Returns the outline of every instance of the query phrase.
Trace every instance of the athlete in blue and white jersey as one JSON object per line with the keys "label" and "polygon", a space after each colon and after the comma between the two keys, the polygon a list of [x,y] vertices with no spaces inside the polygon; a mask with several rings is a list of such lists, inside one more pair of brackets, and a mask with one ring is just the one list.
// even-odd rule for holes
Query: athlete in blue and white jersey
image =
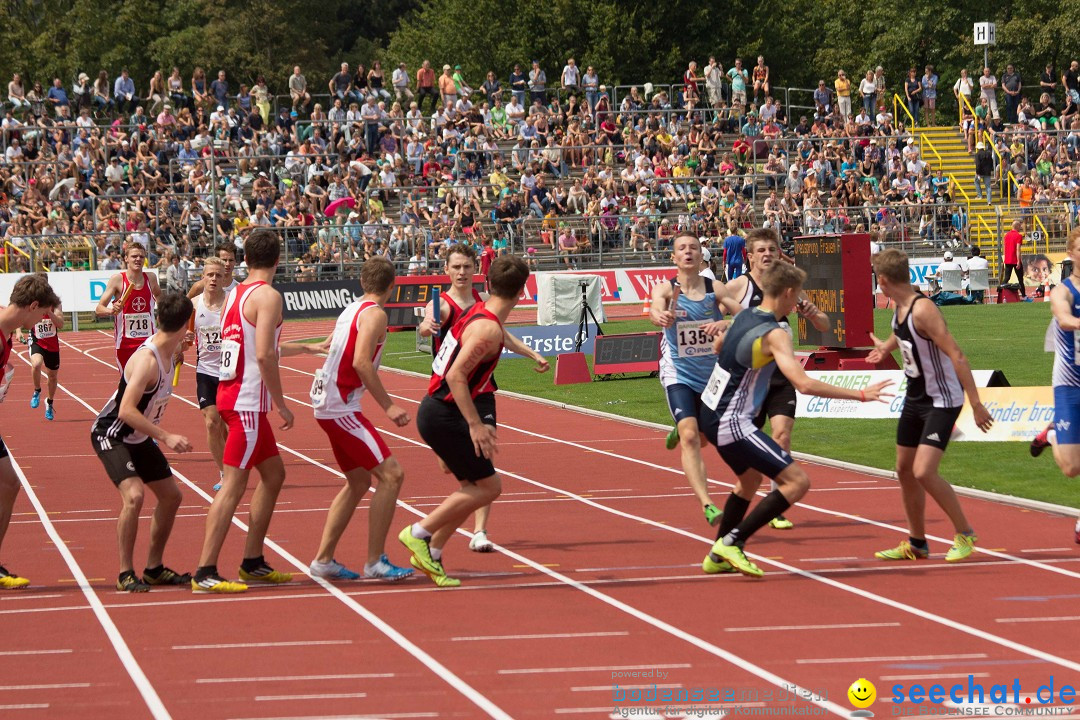
{"label": "athlete in blue and white jersey", "polygon": [[[806,273],[787,263],[777,262],[763,272],[759,281],[765,294],[760,306],[739,313],[721,339],[718,360],[702,395],[703,404],[715,415],[715,421],[704,426],[708,440],[716,445],[721,457],[739,478],[724,508],[717,539],[701,566],[706,573],[739,572],[754,578],[765,574],[745,556],[742,547],[750,536],[800,499],[809,490],[809,480],[805,472],[784,449],[755,425],[754,420],[767,394],[773,371],[783,372],[798,391],[809,395],[867,401],[891,397],[882,392],[889,382],[876,383],[861,391],[837,387],[809,378],[794,355],[791,336],[781,323],[796,307]],[[762,475],[771,477],[778,485],[747,515],[750,502],[760,486]]]}
{"label": "athlete in blue and white jersey", "polygon": [[676,236],[673,247],[673,260],[678,269],[676,277],[653,287],[650,314],[652,322],[663,329],[661,344],[660,377],[676,427],[684,473],[710,524],[715,524],[721,515],[707,492],[705,466],[701,454],[699,417],[712,422],[711,414],[702,412],[701,396],[715,363],[713,340],[724,328],[722,303],[728,302],[721,282],[700,275],[702,248],[698,237],[688,234]]}
{"label": "athlete in blue and white jersey", "polygon": [[[1067,254],[1073,262],[1073,272],[1050,292],[1053,316],[1050,329],[1055,355],[1052,380],[1055,412],[1054,421],[1031,444],[1031,454],[1038,456],[1047,445],[1052,445],[1055,461],[1067,477],[1073,478],[1080,475],[1080,229],[1076,229],[1068,237]],[[1080,545],[1080,519],[1078,519],[1074,531],[1074,540]]]}

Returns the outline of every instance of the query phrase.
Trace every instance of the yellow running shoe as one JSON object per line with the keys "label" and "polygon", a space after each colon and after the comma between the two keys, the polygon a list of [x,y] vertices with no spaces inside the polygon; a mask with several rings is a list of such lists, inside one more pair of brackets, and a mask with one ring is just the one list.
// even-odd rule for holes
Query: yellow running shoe
{"label": "yellow running shoe", "polygon": [[707,554],[702,562],[702,570],[707,574],[715,574],[732,573],[737,572],[726,560],[718,563],[712,560],[711,556]]}
{"label": "yellow running shoe", "polygon": [[258,582],[272,584],[281,584],[290,582],[294,576],[290,573],[275,571],[267,564],[264,561],[258,568],[249,572],[240,567],[238,575],[240,579],[246,582]]}
{"label": "yellow running shoe", "polygon": [[736,545],[725,545],[722,539],[718,539],[714,544],[711,550],[712,554],[720,558],[728,564],[735,570],[749,577],[759,578],[765,575],[763,571],[746,557],[742,549]]}
{"label": "yellow running shoe", "polygon": [[410,561],[413,567],[428,575],[435,583],[438,587],[457,587],[461,585],[461,580],[447,576],[441,565],[438,561],[432,561],[437,567],[437,571],[426,568],[416,556],[411,556]]}
{"label": "yellow running shoe", "polygon": [[792,522],[783,515],[778,515],[769,522],[770,527],[780,530],[786,530],[791,529],[794,527]]}
{"label": "yellow running shoe", "polygon": [[908,560],[912,561],[929,558],[929,550],[915,547],[907,540],[903,540],[897,547],[881,551],[875,552],[875,557],[882,560]]}
{"label": "yellow running shoe", "polygon": [[2,566],[0,566],[0,588],[7,589],[16,589],[25,587],[31,584],[29,580],[10,572]]}
{"label": "yellow running shoe", "polygon": [[213,594],[227,594],[242,593],[248,590],[248,586],[239,582],[228,581],[216,574],[207,576],[201,580],[192,579],[191,586],[193,593],[200,594],[212,593]]}
{"label": "yellow running shoe", "polygon": [[441,564],[434,560],[430,554],[429,539],[417,538],[412,535],[411,525],[407,525],[399,534],[398,539],[412,554],[419,563],[413,565],[427,574],[436,573],[442,573]]}
{"label": "yellow running shoe", "polygon": [[946,562],[955,562],[963,560],[969,557],[974,552],[974,546],[977,541],[977,537],[973,534],[965,534],[961,533],[955,535],[953,545],[947,552],[945,558]]}

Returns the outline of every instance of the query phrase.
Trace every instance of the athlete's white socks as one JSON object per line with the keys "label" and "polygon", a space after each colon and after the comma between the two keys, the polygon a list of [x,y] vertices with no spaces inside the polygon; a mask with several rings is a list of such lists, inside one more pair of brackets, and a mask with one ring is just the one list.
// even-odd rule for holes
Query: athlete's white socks
{"label": "athlete's white socks", "polygon": [[423,528],[421,526],[419,523],[414,523],[411,527],[411,533],[414,538],[425,539],[430,539],[432,536],[432,534]]}

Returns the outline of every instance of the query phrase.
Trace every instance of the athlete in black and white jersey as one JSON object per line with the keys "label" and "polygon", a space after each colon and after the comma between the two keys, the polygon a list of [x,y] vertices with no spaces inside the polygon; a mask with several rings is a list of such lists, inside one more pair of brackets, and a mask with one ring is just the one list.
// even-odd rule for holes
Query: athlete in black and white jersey
{"label": "athlete in black and white jersey", "polygon": [[[765,573],[745,556],[742,547],[753,534],[804,496],[809,488],[809,477],[787,452],[755,425],[754,421],[774,371],[782,371],[801,393],[824,397],[871,401],[892,397],[882,391],[891,383],[879,382],[861,390],[836,387],[810,378],[794,355],[790,332],[780,324],[796,307],[806,274],[788,263],[772,263],[761,277],[761,286],[765,292],[761,305],[739,313],[719,341],[717,362],[701,397],[703,405],[716,415],[712,420],[700,422],[710,442],[716,446],[721,457],[737,476],[738,480],[724,507],[716,542],[701,564],[705,573],[739,572],[752,577],[760,577]],[[759,487],[763,474],[779,484],[748,514],[749,505]]]}
{"label": "athlete in black and white jersey", "polygon": [[975,423],[985,433],[993,423],[992,418],[982,403],[966,357],[947,328],[944,318],[936,305],[910,285],[908,256],[899,250],[887,249],[873,256],[874,269],[882,292],[896,304],[892,322],[893,334],[884,342],[871,335],[876,347],[866,358],[872,364],[880,363],[894,350],[900,349],[907,383],[907,394],[897,429],[897,468],[910,535],[896,547],[875,553],[877,558],[885,560],[916,560],[930,557],[925,537],[925,497],[927,492],[949,517],[955,528],[954,543],[945,556],[945,561],[954,562],[971,556],[977,538],[962,509],[955,491],[939,474],[939,466],[964,402],[965,392],[972,409]]}
{"label": "athlete in black and white jersey", "polygon": [[221,313],[228,293],[224,286],[229,280],[225,261],[219,257],[211,257],[204,260],[203,291],[193,299],[193,328],[186,339],[185,345],[195,344],[197,355],[196,380],[198,405],[205,421],[208,445],[213,458],[219,469],[219,478],[213,489],[220,490],[223,474],[223,454],[227,431],[217,409],[217,391],[221,349]]}
{"label": "athlete in black and white jersey", "polygon": [[[727,285],[728,297],[745,309],[760,306],[765,295],[760,285],[763,274],[772,263],[782,259],[778,236],[772,229],[756,229],[747,233],[746,246],[749,260],[750,272],[734,279]],[[755,420],[755,426],[763,428],[767,418],[770,424],[771,436],[786,452],[791,452],[791,436],[795,420],[797,395],[794,387],[782,372],[774,372],[765,399]],[[827,331],[830,326],[830,319],[802,294],[795,311],[820,331]],[[769,522],[770,526],[776,529],[792,529],[793,523],[781,514]],[[783,319],[781,326],[790,330],[789,324]],[[776,483],[772,481],[772,490],[776,489]]]}
{"label": "athlete in black and white jersey", "polygon": [[[122,501],[117,530],[120,553],[120,571],[116,586],[119,591],[146,592],[151,585],[189,585],[191,577],[166,568],[162,562],[164,548],[170,534],[182,497],[168,463],[156,441],[179,453],[190,451],[191,445],[186,437],[163,430],[159,425],[172,391],[171,382],[174,356],[179,352],[192,311],[191,301],[179,293],[168,293],[159,298],[157,304],[157,332],[133,353],[120,377],[118,388],[98,416],[91,431],[92,444],[110,479],[119,490]],[[134,574],[133,553],[145,487],[149,487],[158,500],[151,522],[151,533],[147,563],[141,580]]]}

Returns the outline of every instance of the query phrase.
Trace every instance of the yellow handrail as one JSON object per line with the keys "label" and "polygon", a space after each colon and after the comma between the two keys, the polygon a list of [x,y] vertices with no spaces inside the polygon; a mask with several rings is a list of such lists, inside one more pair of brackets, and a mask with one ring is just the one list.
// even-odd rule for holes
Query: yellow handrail
{"label": "yellow handrail", "polygon": [[[1005,169],[1004,173],[1000,174],[999,184],[1003,186],[1002,193],[1006,200],[1007,206],[1011,208],[1012,198],[1013,186],[1019,187],[1018,180],[1005,163],[1003,157],[993,141],[992,137],[988,130],[983,130],[981,139],[997,156],[1000,168]],[[978,120],[973,107],[968,99],[965,95],[960,94],[960,97],[972,116],[972,120],[977,123]],[[980,138],[977,134],[975,139],[979,140]],[[962,108],[961,110],[961,121],[962,119]]]}
{"label": "yellow handrail", "polygon": [[[5,240],[4,243],[5,246],[14,250],[28,259],[28,260],[32,260],[31,256],[20,248],[10,242]],[[5,273],[9,272],[9,265],[10,255],[5,252],[4,256],[5,264],[4,271]]]}
{"label": "yellow handrail", "polygon": [[1033,206],[1032,211],[1032,215],[1035,224],[1041,228],[1043,234],[1044,246],[1044,252],[1049,253],[1049,234],[1039,215],[1035,212]]}

